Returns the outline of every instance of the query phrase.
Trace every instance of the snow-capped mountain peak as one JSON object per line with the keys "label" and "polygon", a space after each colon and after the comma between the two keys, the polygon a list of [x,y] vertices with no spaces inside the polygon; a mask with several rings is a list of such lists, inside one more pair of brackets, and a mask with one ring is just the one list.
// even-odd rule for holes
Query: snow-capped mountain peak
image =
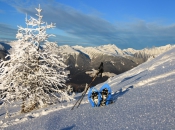
{"label": "snow-capped mountain peak", "polygon": [[168,45],[159,47],[149,48],[150,49],[146,48],[141,50],[136,50],[132,48],[124,49],[123,50],[117,47],[116,45],[112,44],[107,44],[109,45],[105,45],[94,47],[84,47],[76,45],[77,46],[70,46],[66,45],[62,46],[59,47],[63,49],[63,52],[70,53],[70,54],[74,53],[79,54],[80,52],[83,53],[88,56],[92,59],[102,55],[119,56],[133,56],[145,58],[145,55],[147,60],[150,56],[154,56],[155,57],[164,52],[175,46],[173,45]]}
{"label": "snow-capped mountain peak", "polygon": [[121,56],[126,54],[119,48],[115,45],[113,44],[107,44],[109,45],[105,45],[97,47],[97,49],[106,54],[117,56],[117,55]]}
{"label": "snow-capped mountain peak", "polygon": [[68,45],[64,45],[59,47],[62,51],[63,53],[74,54],[79,54],[79,52],[75,50],[75,49]]}
{"label": "snow-capped mountain peak", "polygon": [[105,45],[94,47],[87,47],[77,46],[73,46],[74,49],[78,51],[80,51],[85,54],[88,55],[90,56],[88,57],[92,58],[90,59],[95,58],[100,55],[104,55],[119,56],[123,56],[127,54],[115,45],[113,44],[107,44],[109,45]]}

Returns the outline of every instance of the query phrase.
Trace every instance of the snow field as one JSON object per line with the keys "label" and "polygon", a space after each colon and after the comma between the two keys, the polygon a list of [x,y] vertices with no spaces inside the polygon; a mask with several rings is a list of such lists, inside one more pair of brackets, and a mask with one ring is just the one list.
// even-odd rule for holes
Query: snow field
{"label": "snow field", "polygon": [[[125,73],[116,76],[111,78],[106,81],[111,87],[113,92],[113,98],[115,102],[107,106],[98,108],[92,108],[88,102],[87,95],[78,109],[71,110],[71,106],[75,103],[75,101],[68,103],[62,108],[57,105],[52,106],[48,107],[46,112],[42,110],[35,111],[36,115],[39,114],[36,117],[31,114],[25,116],[25,114],[21,117],[25,118],[28,117],[28,120],[21,123],[18,121],[19,117],[15,118],[18,123],[17,125],[13,124],[6,124],[7,127],[3,129],[17,129],[30,130],[34,129],[47,130],[51,129],[56,130],[56,129],[65,130],[72,129],[81,130],[83,129],[88,130],[92,130],[99,129],[104,130],[108,129],[113,130],[119,129],[120,130],[127,129],[132,130],[141,129],[145,130],[156,129],[175,129],[175,107],[174,109],[175,101],[175,79],[175,58],[175,47],[173,49],[159,56],[154,59],[142,64],[135,68]],[[103,83],[96,86],[97,89],[99,89]],[[1,119],[5,115],[0,115]],[[10,121],[10,119],[6,119],[6,122]],[[80,95],[76,95],[77,99]],[[5,125],[5,121],[3,121],[3,125]],[[2,109],[0,113],[3,113]]]}

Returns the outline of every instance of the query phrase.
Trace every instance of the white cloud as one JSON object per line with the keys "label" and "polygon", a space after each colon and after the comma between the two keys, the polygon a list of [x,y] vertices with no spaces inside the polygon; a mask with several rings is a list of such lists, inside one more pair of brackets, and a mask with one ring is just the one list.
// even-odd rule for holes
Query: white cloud
{"label": "white cloud", "polygon": [[174,38],[175,30],[175,25],[164,26],[156,23],[148,23],[143,20],[139,20],[132,23],[120,23],[119,25],[115,25],[102,18],[98,16],[83,13],[75,9],[65,5],[59,3],[55,1],[50,2],[49,0],[43,1],[25,1],[25,3],[20,0],[14,1],[9,3],[14,6],[17,10],[25,14],[26,13],[31,16],[35,17],[36,12],[34,8],[38,7],[39,2],[43,11],[43,16],[44,21],[56,23],[56,27],[61,30],[67,35],[62,36],[62,33],[52,40],[58,41],[61,44],[71,44],[69,45],[83,44],[89,46],[105,44],[111,43],[116,45],[121,48],[125,48],[132,47],[138,49],[146,47],[159,46],[167,44],[175,43],[175,36]]}

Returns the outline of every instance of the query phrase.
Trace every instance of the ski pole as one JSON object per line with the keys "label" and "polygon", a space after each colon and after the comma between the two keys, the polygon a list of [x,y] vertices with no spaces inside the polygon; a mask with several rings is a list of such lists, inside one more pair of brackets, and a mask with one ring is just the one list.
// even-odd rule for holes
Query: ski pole
{"label": "ski pole", "polygon": [[88,87],[85,92],[81,99],[80,100],[77,106],[77,109],[81,103],[83,99],[86,94],[86,93],[91,85],[93,81],[94,81],[97,76],[96,74],[95,76],[91,82],[88,86]]}
{"label": "ski pole", "polygon": [[[73,110],[76,105],[77,105],[77,109],[78,108],[81,102],[86,94],[86,93],[88,90],[90,86],[97,76],[97,73],[94,78],[93,78],[91,82],[88,86],[85,92],[84,93],[83,92],[81,96],[74,105],[71,110]],[[78,102],[78,106],[77,104]]]}
{"label": "ski pole", "polygon": [[83,96],[85,92],[84,93],[83,92],[81,96],[74,105],[71,110],[73,110],[76,105],[80,100]]}
{"label": "ski pole", "polygon": [[84,94],[83,96],[82,94],[82,97],[79,102],[77,106],[77,108],[78,108],[81,102],[86,94],[86,93],[89,88],[89,85],[87,89]]}

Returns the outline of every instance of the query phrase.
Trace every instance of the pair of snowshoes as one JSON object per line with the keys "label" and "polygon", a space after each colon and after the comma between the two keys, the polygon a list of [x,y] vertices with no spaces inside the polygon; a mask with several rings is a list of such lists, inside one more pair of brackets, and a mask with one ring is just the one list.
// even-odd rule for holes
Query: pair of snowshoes
{"label": "pair of snowshoes", "polygon": [[90,88],[90,90],[88,94],[88,98],[90,103],[92,107],[98,107],[107,105],[111,103],[112,102],[111,99],[111,89],[109,85],[108,84],[104,84],[100,89],[100,91],[99,91],[94,87]]}

